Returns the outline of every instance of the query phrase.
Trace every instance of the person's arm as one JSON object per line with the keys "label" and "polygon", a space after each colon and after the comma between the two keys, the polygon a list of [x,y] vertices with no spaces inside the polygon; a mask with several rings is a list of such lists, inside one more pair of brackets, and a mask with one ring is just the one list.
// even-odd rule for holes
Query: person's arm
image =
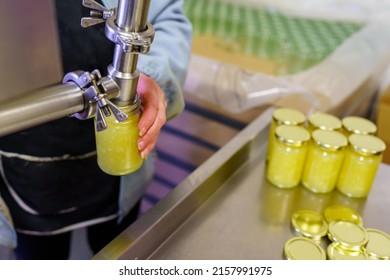
{"label": "person's arm", "polygon": [[[182,89],[187,73],[192,41],[191,25],[183,13],[182,6],[184,1],[163,1],[160,0],[151,2],[150,15],[149,14],[150,21],[155,29],[155,37],[148,54],[139,56],[138,68],[145,76],[141,74],[138,86],[138,93],[144,106],[143,115],[139,124],[140,133],[139,146],[142,156],[146,158],[155,145],[160,131],[166,120],[168,120],[179,114],[184,108],[184,101]],[[153,78],[149,80],[146,75]]]}
{"label": "person's arm", "polygon": [[184,101],[182,93],[182,88],[186,79],[191,51],[192,41],[192,27],[190,23],[183,13],[183,0],[152,0],[150,5],[149,20],[152,24],[155,30],[155,36],[150,51],[147,55],[139,55],[138,69],[155,80],[160,86],[164,92],[167,100],[167,109],[166,114],[168,120],[180,113],[184,107]]}
{"label": "person's arm", "polygon": [[[191,52],[192,40],[192,27],[190,23],[183,13],[183,0],[151,0],[148,19],[155,29],[155,36],[148,54],[139,56],[137,67],[141,73],[138,84],[137,92],[140,97],[143,107],[143,113],[139,123],[140,137],[138,143],[139,148],[142,156],[146,158],[156,143],[160,130],[166,121],[179,114],[184,108],[184,100],[182,90],[187,74],[189,60]],[[114,7],[117,5],[115,0],[103,1],[108,7]]]}
{"label": "person's arm", "polygon": [[15,248],[17,243],[16,238],[16,233],[14,229],[11,217],[8,208],[3,200],[1,196],[0,197],[0,246],[3,246],[4,248],[13,249]]}

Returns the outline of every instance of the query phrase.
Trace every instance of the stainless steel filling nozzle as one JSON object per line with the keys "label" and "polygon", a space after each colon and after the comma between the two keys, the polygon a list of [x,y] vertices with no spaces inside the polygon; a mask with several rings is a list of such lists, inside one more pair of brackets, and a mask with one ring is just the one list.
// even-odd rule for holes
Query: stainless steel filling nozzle
{"label": "stainless steel filling nozzle", "polygon": [[[89,105],[93,100],[97,104],[95,112],[96,116],[97,130],[100,131],[106,128],[106,124],[103,116],[112,111],[119,122],[122,118],[124,113],[115,106],[122,106],[132,104],[137,100],[136,91],[139,75],[137,68],[138,54],[147,54],[154,37],[154,29],[152,25],[147,22],[147,17],[150,1],[134,0],[119,0],[118,8],[109,9],[92,0],[83,0],[82,5],[91,9],[89,17],[81,18],[81,26],[86,27],[105,22],[105,31],[106,37],[116,45],[114,50],[113,61],[108,67],[108,77],[112,79],[119,87],[119,93],[109,102],[105,92],[101,91],[99,87],[94,86],[85,92],[85,97]],[[96,84],[102,77],[96,77],[90,81]],[[87,107],[85,111],[92,112],[92,110]]]}
{"label": "stainless steel filling nozzle", "polygon": [[83,0],[82,4],[86,7],[91,9],[89,17],[81,19],[81,26],[86,27],[105,22],[105,33],[108,39],[115,43],[115,47],[112,64],[108,65],[108,75],[103,78],[97,69],[90,72],[76,71],[68,73],[64,76],[62,84],[51,86],[33,91],[24,97],[0,105],[0,136],[15,132],[70,115],[82,120],[96,116],[97,120],[97,130],[101,131],[107,127],[103,117],[112,113],[118,121],[128,118],[118,107],[128,105],[137,102],[137,96],[136,91],[139,74],[137,69],[138,55],[147,53],[154,38],[154,28],[147,21],[150,0],[119,0],[117,8],[109,9],[92,0]]}

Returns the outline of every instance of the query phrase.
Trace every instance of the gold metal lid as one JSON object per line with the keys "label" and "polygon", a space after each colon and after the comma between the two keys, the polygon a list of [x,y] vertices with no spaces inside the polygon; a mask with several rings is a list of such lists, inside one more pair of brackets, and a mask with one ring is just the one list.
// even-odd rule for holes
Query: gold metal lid
{"label": "gold metal lid", "polygon": [[368,242],[366,248],[366,252],[371,259],[380,260],[390,260],[390,235],[384,232],[377,229],[367,228],[369,229],[366,229],[368,236]]}
{"label": "gold metal lid", "polygon": [[309,124],[315,129],[328,130],[338,130],[342,128],[342,123],[340,119],[333,115],[325,113],[318,112],[311,115],[308,120]]}
{"label": "gold metal lid", "polygon": [[342,124],[345,129],[346,130],[350,133],[361,134],[367,135],[368,134],[375,134],[377,130],[377,126],[371,121],[365,118],[360,117],[356,116],[347,116],[342,119]]}
{"label": "gold metal lid", "polygon": [[273,120],[279,125],[303,125],[306,119],[305,115],[301,112],[297,110],[289,108],[278,108],[280,109],[276,109],[273,113]]}
{"label": "gold metal lid", "polygon": [[283,125],[279,125],[275,130],[275,134],[278,140],[283,143],[292,146],[300,146],[302,145],[309,140],[310,140],[310,133],[304,128],[299,126]]}
{"label": "gold metal lid", "polygon": [[323,248],[319,245],[310,239],[303,237],[293,237],[288,240],[285,244],[284,249],[284,254],[288,260],[326,260],[326,254]]}
{"label": "gold metal lid", "polygon": [[363,135],[353,134],[348,137],[348,139],[350,144],[355,151],[360,154],[368,156],[371,155],[376,155],[380,154],[384,152],[386,148],[386,144],[379,138],[375,136],[371,135]]}
{"label": "gold metal lid", "polygon": [[341,133],[336,131],[324,130],[318,129],[312,132],[312,138],[315,143],[321,148],[327,150],[334,151],[339,150],[347,146],[348,142],[347,138]]}
{"label": "gold metal lid", "polygon": [[315,240],[319,240],[326,235],[328,231],[328,227],[326,222],[321,214],[315,211],[311,210],[300,210],[292,214],[292,226],[295,231],[304,236]]}
{"label": "gold metal lid", "polygon": [[337,242],[332,242],[327,248],[327,254],[329,259],[332,260],[367,260],[369,259],[368,255],[363,251],[365,250],[355,251],[343,250],[343,248],[339,246]]}
{"label": "gold metal lid", "polygon": [[327,223],[331,223],[333,221],[347,221],[352,222],[361,226],[363,225],[363,221],[362,218],[357,212],[350,208],[345,206],[339,205],[333,205],[335,206],[330,206],[325,209],[324,212],[324,216],[325,220]]}
{"label": "gold metal lid", "polygon": [[363,227],[352,222],[344,221],[334,221],[329,224],[329,229],[328,236],[330,240],[337,243],[339,247],[345,250],[357,251],[361,251],[363,247],[367,244],[368,240],[368,235],[366,231]]}

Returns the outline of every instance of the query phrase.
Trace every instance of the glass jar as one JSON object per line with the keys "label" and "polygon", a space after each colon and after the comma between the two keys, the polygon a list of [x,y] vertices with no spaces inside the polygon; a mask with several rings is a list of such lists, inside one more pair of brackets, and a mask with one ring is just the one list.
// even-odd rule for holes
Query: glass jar
{"label": "glass jar", "polygon": [[308,128],[309,132],[312,132],[318,129],[325,130],[337,131],[341,131],[342,127],[342,123],[340,119],[333,115],[325,113],[318,112],[313,114],[308,118]]}
{"label": "glass jar", "polygon": [[338,176],[340,171],[344,156],[344,150],[348,143],[347,138],[341,133],[336,131],[320,130],[318,129],[312,132],[312,140],[309,145],[308,152],[302,178],[302,185],[314,193],[327,193],[332,191],[335,187]]}
{"label": "glass jar", "polygon": [[375,135],[377,131],[377,126],[371,121],[365,118],[356,116],[347,116],[342,119],[343,130],[346,135],[348,136],[352,134]]}
{"label": "glass jar", "polygon": [[97,161],[99,166],[105,173],[116,176],[129,174],[134,172],[142,166],[143,160],[138,149],[137,145],[139,134],[138,124],[141,115],[140,102],[138,101],[131,105],[117,107],[128,115],[128,119],[122,122],[118,122],[113,114],[105,118],[107,125],[107,129],[99,132],[95,131],[97,154]]}
{"label": "glass jar", "polygon": [[281,188],[289,188],[297,186],[300,182],[306,157],[308,142],[310,138],[310,134],[305,128],[298,126],[281,125],[281,126],[276,127],[274,137],[275,137],[273,150],[268,163],[267,170],[267,178],[272,184]]}
{"label": "glass jar", "polygon": [[336,186],[340,192],[350,197],[362,198],[367,196],[370,190],[376,175],[379,165],[382,160],[383,153],[386,148],[385,143],[376,136],[353,134],[349,136],[349,144],[346,150],[344,160]]}
{"label": "glass jar", "polygon": [[274,135],[276,127],[280,126],[281,125],[287,125],[304,126],[306,119],[305,115],[299,111],[295,110],[296,109],[284,108],[278,108],[273,112],[272,116],[273,120],[272,120],[269,133],[268,144],[267,156],[266,159],[269,160],[273,147],[275,139]]}

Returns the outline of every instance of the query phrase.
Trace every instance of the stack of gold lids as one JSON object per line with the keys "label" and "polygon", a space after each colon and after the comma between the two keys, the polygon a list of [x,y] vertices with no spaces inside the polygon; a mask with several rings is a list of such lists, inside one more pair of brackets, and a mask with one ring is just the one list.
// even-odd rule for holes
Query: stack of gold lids
{"label": "stack of gold lids", "polygon": [[287,259],[292,260],[326,260],[326,254],[324,250],[320,245],[321,240],[328,233],[328,227],[323,217],[320,213],[310,210],[302,210],[295,212],[292,216],[292,227],[295,232],[301,236],[299,237],[294,237],[289,239],[284,246],[284,253]]}
{"label": "stack of gold lids", "polygon": [[365,248],[368,242],[368,235],[365,229],[361,226],[353,222],[347,221],[332,221],[329,225],[328,236],[332,243],[328,246],[327,251],[329,259],[334,260],[348,259],[349,260],[358,259],[363,260],[368,259],[368,255],[365,252]]}
{"label": "stack of gold lids", "polygon": [[[334,260],[390,260],[390,235],[377,229],[363,227],[363,220],[359,214],[346,206],[336,205],[326,208],[323,215],[311,210],[299,210],[293,214],[291,222],[293,230],[301,236],[290,238],[285,244],[284,249],[284,253],[287,259],[292,260],[305,260],[309,259],[316,260],[323,260],[327,259]],[[326,246],[326,254],[323,247]],[[327,235],[328,239],[324,240]]]}

